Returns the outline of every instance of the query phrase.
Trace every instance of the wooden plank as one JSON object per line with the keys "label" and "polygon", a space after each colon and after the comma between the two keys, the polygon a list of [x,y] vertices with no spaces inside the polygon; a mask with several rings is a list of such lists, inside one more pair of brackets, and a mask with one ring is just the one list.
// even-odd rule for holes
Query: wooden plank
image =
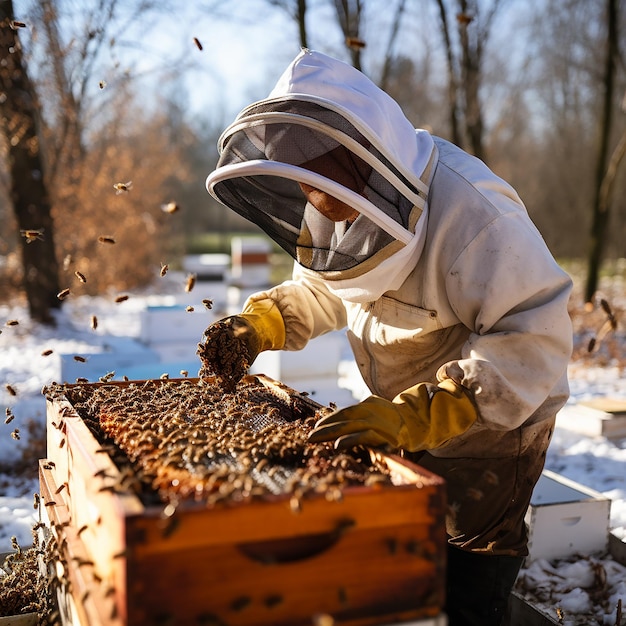
{"label": "wooden plank", "polygon": [[559,622],[555,619],[552,619],[527,602],[519,593],[513,591],[510,596],[507,615],[504,620],[503,626],[558,626]]}
{"label": "wooden plank", "polygon": [[72,600],[67,599],[79,622],[74,626],[123,626],[124,622],[119,611],[119,602],[125,598],[119,594],[122,589],[116,589],[116,594],[109,594],[107,585],[97,573],[95,565],[92,561],[76,527],[71,524],[70,513],[62,494],[58,489],[52,471],[45,468],[47,460],[41,460],[39,465],[40,487],[42,503],[59,546],[60,565],[65,579],[64,594],[72,596]]}
{"label": "wooden plank", "polygon": [[[382,616],[390,622],[402,615],[414,618],[437,614],[443,602],[442,577],[437,575],[443,563],[420,551],[419,536],[414,526],[398,529],[382,529],[348,535],[330,549],[306,558],[277,562],[260,562],[250,558],[240,547],[227,544],[186,550],[175,554],[150,554],[136,560],[129,558],[129,602],[130,618],[133,623],[153,623],[159,615],[166,615],[176,606],[178,620],[193,624],[201,613],[210,613],[222,623],[233,625],[271,625],[299,623],[298,616],[302,623],[311,623],[311,618],[318,613],[331,613],[337,622]],[[181,602],[180,583],[185,589],[184,602]],[[390,539],[397,544],[391,550]],[[158,571],[167,573],[167,577],[158,575]],[[171,586],[170,580],[178,581],[177,585]]]}

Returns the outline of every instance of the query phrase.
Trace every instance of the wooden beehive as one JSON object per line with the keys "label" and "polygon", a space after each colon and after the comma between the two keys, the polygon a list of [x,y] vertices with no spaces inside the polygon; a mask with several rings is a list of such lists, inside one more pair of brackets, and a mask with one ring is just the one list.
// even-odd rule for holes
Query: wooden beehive
{"label": "wooden beehive", "polygon": [[[345,487],[341,498],[330,501],[322,496],[310,495],[295,510],[288,494],[214,506],[191,502],[180,503],[174,515],[168,517],[163,506],[145,505],[135,494],[110,487],[119,482],[120,470],[66,398],[48,399],[48,458],[40,462],[41,501],[58,538],[64,580],[69,582],[68,604],[82,626],[140,624],[286,625],[315,624],[319,616],[331,616],[335,624],[356,626],[416,619],[439,615],[444,601],[445,538],[445,495],[443,479],[397,457],[378,454],[378,461],[387,467],[394,484]],[[257,379],[285,394],[285,386],[262,376]],[[291,390],[287,390],[299,403],[308,402],[313,413],[317,404]]]}

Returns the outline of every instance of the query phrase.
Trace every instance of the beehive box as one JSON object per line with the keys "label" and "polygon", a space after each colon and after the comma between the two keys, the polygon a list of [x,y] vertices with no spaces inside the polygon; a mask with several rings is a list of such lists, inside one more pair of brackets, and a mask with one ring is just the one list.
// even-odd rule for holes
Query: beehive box
{"label": "beehive box", "polygon": [[[440,478],[397,457],[378,454],[376,461],[387,468],[393,484],[344,487],[340,498],[329,499],[319,494],[306,494],[294,508],[292,496],[283,494],[211,506],[206,503],[180,502],[172,515],[172,507],[145,503],[135,494],[119,487],[123,479],[120,468],[66,398],[48,398],[48,458],[40,462],[41,500],[60,544],[60,572],[71,593],[67,601],[81,626],[141,624],[285,625],[314,624],[323,616],[330,616],[335,624],[361,626],[422,619],[440,615],[444,597],[445,545],[445,485]],[[299,412],[317,410],[316,402],[260,375],[254,379],[297,402]]]}
{"label": "beehive box", "polygon": [[570,557],[575,554],[588,555],[607,551],[609,539],[610,500],[598,492],[548,470],[544,470],[534,490],[526,517],[529,529],[528,556],[529,561],[539,558],[550,559]]}

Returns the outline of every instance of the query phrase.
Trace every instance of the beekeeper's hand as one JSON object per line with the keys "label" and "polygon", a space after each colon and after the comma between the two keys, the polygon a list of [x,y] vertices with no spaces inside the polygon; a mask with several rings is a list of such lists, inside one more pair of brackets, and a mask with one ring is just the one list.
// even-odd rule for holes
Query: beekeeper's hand
{"label": "beekeeper's hand", "polygon": [[283,348],[285,341],[285,330],[283,318],[274,302],[270,298],[247,302],[242,313],[221,319],[210,325],[204,332],[204,343],[200,343],[197,352],[202,362],[201,376],[215,374],[231,387],[239,381],[262,351]]}
{"label": "beekeeper's hand", "polygon": [[250,366],[262,351],[283,349],[285,341],[285,328],[284,321],[280,312],[273,300],[268,298],[262,300],[250,301],[246,304],[241,314],[233,316],[233,329],[237,338],[245,343],[249,356],[249,364]]}
{"label": "beekeeper's hand", "polygon": [[335,448],[347,448],[359,445],[374,447],[384,445],[415,451],[437,448],[453,438],[466,432],[478,417],[477,411],[466,390],[449,378],[438,384],[420,383],[400,393],[391,401],[373,395],[360,403],[337,411],[319,420],[309,435],[309,442],[335,441]]}

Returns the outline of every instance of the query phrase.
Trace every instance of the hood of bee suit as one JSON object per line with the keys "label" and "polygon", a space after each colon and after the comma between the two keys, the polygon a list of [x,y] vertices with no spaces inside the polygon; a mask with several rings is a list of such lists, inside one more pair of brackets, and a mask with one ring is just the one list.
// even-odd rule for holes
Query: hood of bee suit
{"label": "hood of bee suit", "polygon": [[[341,298],[355,302],[365,302],[377,299],[386,291],[398,289],[417,262],[425,241],[428,186],[436,160],[436,149],[430,133],[414,128],[395,101],[354,67],[320,53],[304,49],[287,68],[268,97],[245,108],[221,136],[218,145],[220,156],[217,167],[207,178],[207,190],[220,202],[259,226],[304,268],[304,273],[314,272]],[[357,211],[359,216],[352,223],[331,221],[308,202],[300,183],[324,192]]]}

